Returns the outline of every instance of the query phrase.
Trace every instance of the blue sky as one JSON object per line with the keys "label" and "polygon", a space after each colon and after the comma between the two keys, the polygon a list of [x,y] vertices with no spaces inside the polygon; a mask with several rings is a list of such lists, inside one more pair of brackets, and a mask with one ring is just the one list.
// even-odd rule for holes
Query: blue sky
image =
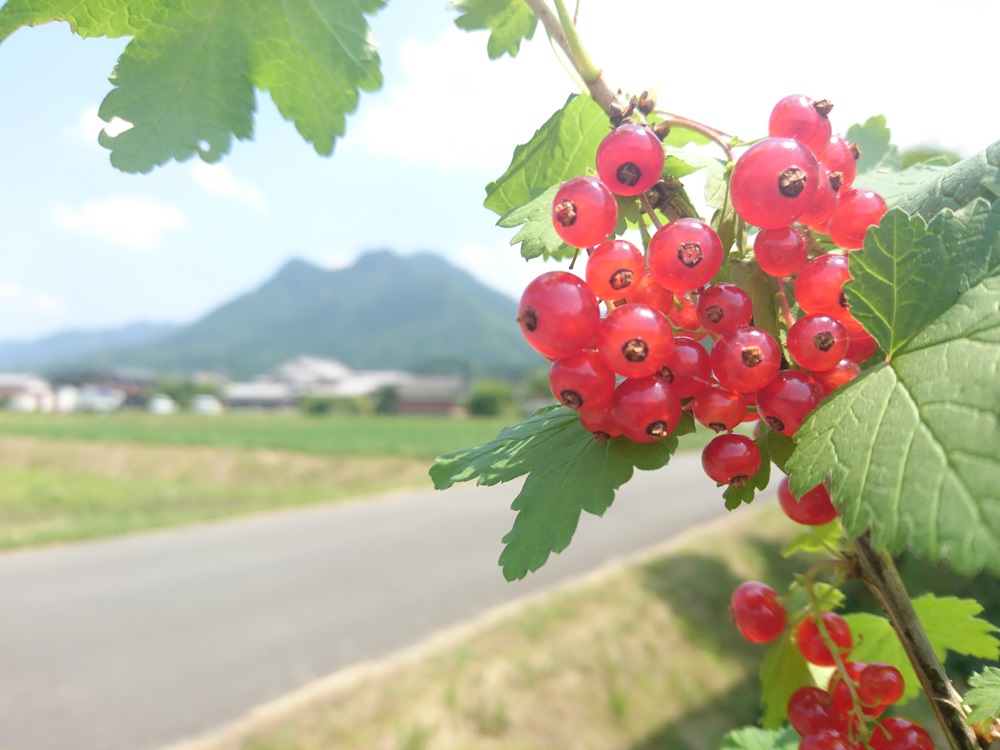
{"label": "blue sky", "polygon": [[[484,35],[459,32],[446,3],[395,0],[371,22],[383,58],[384,90],[365,97],[332,158],[320,158],[277,113],[268,96],[258,94],[255,141],[237,142],[221,164],[171,163],[147,175],[123,175],[112,168],[97,139],[96,109],[109,88],[107,78],[127,40],[77,39],[63,23],[18,31],[0,46],[0,137],[4,146],[0,184],[0,339],[28,338],[72,327],[106,327],[142,320],[190,322],[236,295],[257,287],[293,256],[332,268],[347,265],[367,249],[435,250],[513,297],[545,266],[524,263],[508,244],[512,231],[495,228],[496,216],[482,207],[485,184],[503,171],[516,144],[524,141],[575,90],[540,31],[516,60],[487,61]],[[659,85],[661,106],[748,138],[764,136],[769,109],[783,94],[802,93],[834,100],[834,130],[882,112],[901,146],[929,143],[971,154],[1000,137],[1000,109],[981,82],[993,69],[991,30],[1000,14],[992,1],[957,0],[946,7],[912,2],[898,18],[893,3],[849,2],[812,7],[800,2],[713,2],[715,13],[653,0],[583,0],[579,26],[594,56],[612,81],[630,91]],[[443,123],[438,115],[442,93],[463,104]],[[781,59],[788,48],[801,52],[795,61]]]}

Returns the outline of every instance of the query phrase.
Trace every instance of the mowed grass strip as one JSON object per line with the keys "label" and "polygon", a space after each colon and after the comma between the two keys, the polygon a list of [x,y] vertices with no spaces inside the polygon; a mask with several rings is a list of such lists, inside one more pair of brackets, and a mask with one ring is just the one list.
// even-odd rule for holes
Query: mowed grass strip
{"label": "mowed grass strip", "polygon": [[184,750],[602,750],[716,750],[726,730],[755,722],[759,718],[757,672],[764,651],[740,638],[728,615],[729,596],[737,584],[749,578],[762,578],[781,588],[790,580],[794,566],[777,553],[795,531],[774,505],[759,509],[743,508],[719,522],[705,526],[651,559],[534,601],[429,653],[325,690],[303,691],[301,699],[287,701],[279,716],[263,710],[257,716],[269,716],[215,739],[183,745]]}
{"label": "mowed grass strip", "polygon": [[126,411],[109,414],[23,414],[0,412],[0,435],[37,437],[46,439],[191,446],[215,446],[235,448],[260,448],[325,455],[392,456],[432,460],[437,456],[460,448],[482,444],[495,437],[502,427],[515,421],[504,417],[467,419],[397,415],[336,415],[312,417],[294,413],[228,413],[216,416],[178,414],[165,416]]}
{"label": "mowed grass strip", "polygon": [[88,442],[0,436],[0,549],[98,537],[223,518],[258,511],[311,503],[342,500],[403,488],[431,489],[426,460],[396,456],[323,456],[266,449],[146,445],[134,443]]}

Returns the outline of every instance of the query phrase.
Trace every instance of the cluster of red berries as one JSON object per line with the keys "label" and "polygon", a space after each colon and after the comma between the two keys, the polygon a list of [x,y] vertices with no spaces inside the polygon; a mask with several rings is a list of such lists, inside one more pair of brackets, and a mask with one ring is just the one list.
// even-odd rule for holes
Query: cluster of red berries
{"label": "cluster of red berries", "polygon": [[[883,663],[868,664],[848,660],[853,641],[849,626],[838,613],[809,611],[794,627],[794,643],[807,662],[822,667],[842,666],[831,675],[826,689],[811,685],[800,687],[790,697],[787,708],[789,722],[802,738],[798,750],[935,750],[927,731],[911,720],[897,717],[874,721],[890,706],[900,700],[904,692],[904,680],[895,666]],[[776,590],[763,583],[750,580],[737,587],[731,597],[731,610],[736,626],[744,637],[755,643],[767,643],[779,637],[787,627],[788,615]],[[833,645],[838,653],[836,657],[827,644]]]}
{"label": "cluster of red berries", "polygon": [[885,213],[885,204],[873,192],[851,190],[858,152],[841,138],[831,136],[827,105],[796,96],[781,100],[771,114],[771,136],[750,146],[733,167],[730,189],[734,208],[747,223],[761,228],[753,245],[757,264],[767,273],[786,281],[795,276],[794,297],[804,314],[798,321],[788,320],[787,353],[797,369],[790,368],[779,343],[770,333],[753,326],[753,306],[747,292],[734,283],[712,283],[728,253],[714,229],[697,218],[679,218],[657,227],[645,252],[624,239],[609,239],[618,223],[618,196],[637,197],[660,181],[664,163],[664,146],[651,128],[634,124],[617,126],[600,144],[596,157],[597,174],[566,181],[553,198],[553,228],[569,246],[588,250],[585,279],[566,271],[547,272],[530,283],[521,297],[518,320],[529,344],[551,361],[550,388],[559,402],[579,411],[581,423],[601,441],[621,435],[638,442],[657,441],[676,429],[685,408],[699,423],[719,433],[703,450],[703,468],[716,483],[741,486],[760,469],[761,455],[753,439],[733,431],[741,422],[762,419],[773,429],[790,436],[824,396],[860,373],[859,364],[875,354],[876,342],[849,313],[842,288],[849,275],[846,255],[833,252],[810,259],[804,226],[827,233],[845,249],[859,247],[865,231]]}

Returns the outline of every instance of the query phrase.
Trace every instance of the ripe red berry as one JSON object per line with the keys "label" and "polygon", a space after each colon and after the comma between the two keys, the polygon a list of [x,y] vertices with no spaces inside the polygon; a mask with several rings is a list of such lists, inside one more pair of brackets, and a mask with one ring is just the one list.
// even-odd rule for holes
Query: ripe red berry
{"label": "ripe red berry", "polygon": [[788,477],[783,477],[779,484],[778,491],[778,497],[780,506],[786,515],[793,521],[803,525],[816,526],[825,524],[835,519],[838,514],[824,485],[820,484],[807,492],[797,499],[790,490]]}
{"label": "ripe red berry", "polygon": [[848,737],[840,732],[832,730],[825,730],[818,733],[804,736],[798,746],[798,750],[858,750],[858,746],[851,742]]}
{"label": "ripe red berry", "polygon": [[876,339],[866,332],[848,336],[848,346],[845,355],[846,358],[859,363],[867,362],[878,351],[878,343]]}
{"label": "ripe red berry", "polygon": [[827,144],[824,149],[815,153],[819,161],[829,169],[830,173],[839,173],[842,181],[842,189],[848,188],[853,184],[857,171],[857,162],[860,157],[860,151],[856,145],[848,142],[840,136],[833,136]]}
{"label": "ripe red berry", "polygon": [[596,296],[605,300],[618,300],[628,298],[634,286],[638,284],[646,273],[645,259],[642,253],[634,244],[624,240],[613,240],[599,244],[587,260],[585,278]]}
{"label": "ripe red berry", "polygon": [[848,310],[848,304],[843,291],[843,284],[851,278],[847,255],[830,253],[813,258],[799,272],[794,283],[794,293],[796,301],[805,313],[822,314],[838,318]]}
{"label": "ripe red berry", "polygon": [[877,662],[867,665],[859,676],[858,693],[863,703],[870,706],[879,706],[886,707],[895,703],[901,699],[905,689],[905,683],[899,670],[890,664]]}
{"label": "ripe red berry", "polygon": [[673,292],[660,286],[648,272],[642,276],[637,285],[635,283],[630,289],[630,294],[625,297],[630,303],[643,304],[668,315],[675,309]]}
{"label": "ripe red berry", "polygon": [[929,734],[920,726],[911,720],[901,717],[893,717],[880,721],[873,730],[870,742],[872,750],[934,750],[934,744]]}
{"label": "ripe red berry", "polygon": [[617,222],[618,211],[617,202],[611,190],[597,178],[589,176],[570,179],[562,185],[554,197],[552,217],[555,230],[562,240],[572,247],[582,248],[594,246],[604,241],[613,231]]}
{"label": "ripe red berry", "polygon": [[794,275],[805,265],[808,259],[808,250],[805,239],[797,230],[790,226],[760,230],[754,241],[754,257],[761,270],[774,277],[786,277]]}
{"label": "ripe red berry", "polygon": [[799,217],[798,222],[820,233],[827,233],[826,225],[836,207],[838,194],[843,186],[839,174],[833,176],[824,165],[820,163],[819,168],[817,191],[812,203],[808,209]]}
{"label": "ripe red berry", "polygon": [[682,399],[694,396],[709,386],[712,381],[710,360],[708,352],[699,342],[689,336],[675,336],[673,349],[666,362],[654,376],[664,378],[671,385],[676,395]]}
{"label": "ripe red berry", "polygon": [[652,375],[664,365],[673,349],[673,330],[666,316],[654,309],[639,304],[627,304],[611,310],[599,324],[597,335],[597,350],[607,366],[616,373],[625,377],[638,378]]}
{"label": "ripe red berry", "polygon": [[725,334],[715,342],[710,355],[713,373],[720,384],[732,390],[742,393],[754,393],[772,381],[779,371],[781,363],[781,350],[776,341],[765,331],[752,327],[744,327]]}
{"label": "ripe red berry", "polygon": [[747,413],[747,404],[742,395],[738,393],[719,385],[712,385],[697,393],[694,398],[692,404],[693,415],[699,423],[717,432],[732,430],[743,421]]}
{"label": "ripe red berry", "polygon": [[719,484],[729,484],[738,488],[743,486],[759,470],[761,462],[761,454],[755,443],[747,436],[736,433],[724,433],[716,436],[703,448],[702,465],[706,474]]}
{"label": "ripe red berry", "polygon": [[601,359],[596,351],[585,350],[573,355],[555,360],[550,367],[549,378],[550,389],[558,401],[565,406],[579,410],[597,410],[606,408],[610,403],[616,383],[615,374]]}
{"label": "ripe red berry", "polygon": [[[835,661],[831,653],[824,643],[819,631],[815,616],[811,615],[803,619],[796,632],[796,643],[804,658],[811,663],[820,666],[834,666]],[[850,628],[840,615],[833,612],[824,612],[821,617],[826,630],[831,639],[841,653],[842,657],[849,651],[853,644]]]}
{"label": "ripe red berry", "polygon": [[796,221],[811,205],[817,189],[818,163],[812,152],[803,144],[788,138],[766,138],[752,145],[739,157],[732,171],[730,182],[730,194],[735,212],[748,223],[763,229],[771,229],[789,225]]}
{"label": "ripe red berry", "polygon": [[825,148],[831,136],[832,129],[828,116],[833,105],[827,100],[815,101],[804,95],[789,95],[780,100],[773,108],[769,118],[769,133],[770,137],[791,138],[801,142],[816,154]]}
{"label": "ripe red berry", "polygon": [[757,391],[756,400],[758,414],[774,430],[790,436],[794,435],[803,420],[822,400],[823,392],[808,373],[795,370],[779,371],[772,381]]}
{"label": "ripe red berry", "polygon": [[734,591],[731,597],[731,610],[735,624],[740,633],[749,641],[760,644],[772,641],[778,637],[784,629],[787,618],[786,610],[777,598],[777,594],[773,588],[763,583],[755,581],[749,581],[740,584]]}
{"label": "ripe red berry", "polygon": [[695,302],[685,293],[675,298],[675,302],[668,313],[668,317],[672,324],[680,331],[689,334],[698,339],[705,338],[698,316]]}
{"label": "ripe red berry", "polygon": [[859,376],[861,372],[860,366],[855,362],[845,358],[840,361],[835,367],[828,370],[815,372],[813,374],[813,378],[824,392],[826,396],[841,387],[851,380]]}
{"label": "ripe red berry", "polygon": [[816,686],[805,686],[795,691],[789,699],[787,710],[789,722],[799,735],[805,736],[827,730],[837,730],[843,725],[836,711],[828,692]]}
{"label": "ripe red berry", "polygon": [[522,295],[517,319],[528,343],[537,351],[550,360],[575,354],[594,341],[600,320],[600,309],[593,293],[583,280],[568,272],[552,271],[541,275],[529,283]]}
{"label": "ripe red berry", "polygon": [[788,331],[787,344],[789,353],[793,360],[803,368],[816,371],[828,370],[836,366],[846,355],[848,344],[848,331],[839,321],[826,315],[808,314],[795,321]]}
{"label": "ripe red berry", "polygon": [[694,218],[682,218],[670,222],[658,229],[649,242],[648,255],[650,272],[659,284],[678,293],[697,289],[710,282],[721,267],[724,253],[720,238],[708,224]]}
{"label": "ripe red berry", "polygon": [[[828,692],[831,696],[835,708],[839,716],[843,718],[848,718],[854,708],[854,704],[849,686],[841,677],[839,671],[834,671],[829,680],[828,687]],[[867,666],[864,662],[850,661],[845,661],[844,666],[852,684],[856,686],[861,672]]]}
{"label": "ripe red berry", "polygon": [[862,248],[865,235],[869,227],[878,223],[887,211],[887,205],[881,196],[870,190],[860,190],[851,188],[838,193],[837,204],[827,224],[827,231],[832,241],[840,247],[849,250]]}
{"label": "ripe red berry", "polygon": [[743,289],[732,283],[722,282],[705,287],[698,296],[696,307],[698,318],[703,328],[711,333],[721,334],[749,324],[753,316],[753,309],[750,297]]}
{"label": "ripe red berry", "polygon": [[596,158],[596,167],[601,180],[616,194],[624,196],[635,196],[650,189],[660,178],[665,160],[663,145],[659,139],[649,128],[634,124],[622,124],[606,136],[598,147]]}
{"label": "ripe red berry", "polygon": [[654,442],[665,437],[677,427],[681,414],[681,403],[668,384],[662,379],[651,377],[636,379],[626,379],[618,385],[612,398],[612,412],[614,419],[626,437],[636,442]]}
{"label": "ripe red berry", "polygon": [[615,437],[622,435],[622,430],[615,420],[610,405],[602,409],[590,409],[579,411],[580,424],[593,435],[596,440],[603,442]]}

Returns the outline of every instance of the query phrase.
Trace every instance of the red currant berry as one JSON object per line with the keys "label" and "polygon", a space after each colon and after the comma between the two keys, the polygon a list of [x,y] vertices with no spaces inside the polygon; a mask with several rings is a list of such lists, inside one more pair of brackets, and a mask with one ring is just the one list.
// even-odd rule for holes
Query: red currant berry
{"label": "red currant berry", "polygon": [[528,342],[534,349],[550,360],[575,354],[591,343],[596,336],[600,319],[600,309],[593,293],[583,280],[568,272],[552,271],[543,274],[529,283],[522,295],[517,319]]}
{"label": "red currant berry", "polygon": [[692,405],[694,418],[701,424],[717,432],[730,431],[740,424],[747,415],[747,404],[742,395],[719,385],[711,385],[695,395]]}
{"label": "red currant berry", "polygon": [[654,442],[665,437],[676,428],[681,416],[681,405],[680,401],[666,382],[657,378],[648,377],[637,379],[626,379],[616,387],[612,400],[612,415],[626,437],[636,442]]}
{"label": "red currant berry", "polygon": [[[828,692],[831,696],[835,708],[839,716],[847,719],[853,710],[854,706],[849,685],[841,677],[839,672],[835,671],[831,676],[828,685]],[[846,661],[844,666],[852,683],[856,686],[861,672],[867,666],[864,662]]]}
{"label": "red currant berry", "polygon": [[609,312],[599,325],[597,337],[597,349],[606,365],[617,374],[627,377],[638,378],[652,375],[664,365],[673,349],[673,330],[667,318],[658,311],[643,305],[626,304]]}
{"label": "red currant berry", "polygon": [[764,331],[753,327],[743,327],[725,334],[715,342],[710,354],[713,373],[720,384],[732,390],[742,393],[754,393],[772,381],[779,371],[781,364],[781,350],[774,338]]}
{"label": "red currant berry", "polygon": [[580,421],[582,426],[593,435],[596,440],[603,442],[615,437],[622,435],[622,431],[614,418],[610,405],[602,409],[588,409],[579,412]]}
{"label": "red currant berry", "polygon": [[843,291],[843,284],[851,278],[847,255],[831,253],[816,257],[807,263],[799,272],[795,279],[794,292],[796,301],[806,313],[822,314],[838,318],[848,310],[848,304]]}
{"label": "red currant berry", "polygon": [[920,726],[911,720],[900,717],[892,717],[881,721],[875,726],[870,741],[871,749],[876,750],[934,750],[934,744],[929,734]]}
{"label": "red currant berry", "polygon": [[709,386],[712,381],[710,359],[707,350],[697,341],[691,337],[677,336],[674,340],[673,350],[664,365],[655,375],[670,383],[676,395],[682,399],[694,396]]}
{"label": "red currant berry", "polygon": [[694,218],[683,218],[672,221],[658,229],[649,242],[648,254],[650,271],[659,284],[677,293],[689,291],[702,287],[712,279],[721,267],[724,253],[720,238],[708,224]]}
{"label": "red currant berry", "polygon": [[853,184],[857,171],[857,162],[861,154],[860,150],[856,144],[849,143],[841,137],[833,136],[822,151],[815,152],[819,161],[828,168],[831,174],[839,173],[842,181],[842,188],[848,188]]}
{"label": "red currant berry", "polygon": [[811,206],[816,192],[818,179],[818,163],[813,154],[807,147],[795,140],[786,138],[767,138],[752,145],[737,161],[731,174],[730,194],[735,212],[748,223],[763,229],[770,229],[790,225]]}
{"label": "red currant berry", "polygon": [[708,286],[699,294],[696,308],[699,320],[703,328],[711,333],[721,334],[749,324],[753,316],[753,309],[750,297],[743,289],[734,284],[723,282]]}
{"label": "red currant berry", "polygon": [[734,591],[731,597],[731,610],[735,624],[740,633],[749,641],[760,644],[772,641],[783,632],[787,618],[786,610],[777,598],[777,594],[773,588],[761,582],[749,581],[740,584]]}
{"label": "red currant berry", "polygon": [[646,273],[645,259],[641,251],[633,244],[624,240],[612,240],[598,245],[588,259],[586,267],[586,281],[597,297],[606,300],[618,300],[629,297],[632,289],[639,283]]}
{"label": "red currant berry", "polygon": [[584,350],[573,355],[555,360],[550,367],[549,377],[550,389],[557,400],[565,406],[579,410],[596,410],[606,408],[610,403],[616,383],[615,374],[601,359],[597,352]]}
{"label": "red currant berry", "polygon": [[808,314],[796,321],[788,330],[787,345],[789,353],[794,361],[802,367],[811,370],[819,371],[831,369],[846,356],[848,344],[848,334],[846,328],[837,320],[826,315]]}
{"label": "red currant berry", "polygon": [[827,730],[836,730],[842,725],[828,692],[816,686],[805,686],[795,691],[789,699],[787,710],[789,722],[800,736],[805,736]]}
{"label": "red currant berry", "polygon": [[833,176],[824,165],[820,164],[819,169],[817,191],[813,201],[809,208],[799,217],[798,222],[820,233],[826,233],[826,225],[837,205],[837,197],[842,184],[839,174]]}
{"label": "red currant berry", "polygon": [[[803,620],[796,631],[796,643],[804,658],[811,663],[820,666],[834,666],[835,661],[831,653],[826,647],[820,634],[815,615],[810,615]],[[842,657],[852,648],[852,638],[850,628],[840,615],[833,612],[824,612],[821,617],[827,633],[840,652]]]}
{"label": "red currant berry", "polygon": [[842,359],[835,367],[828,370],[813,373],[813,377],[826,396],[860,375],[861,371],[860,366],[854,361],[847,359]]}
{"label": "red currant berry", "polygon": [[798,750],[858,750],[858,746],[851,742],[848,737],[838,731],[826,730],[815,734],[804,736],[798,746]]}
{"label": "red currant berry", "polygon": [[849,336],[845,357],[859,363],[867,362],[878,351],[878,343],[876,339],[866,332]]}
{"label": "red currant berry", "polygon": [[673,291],[661,287],[649,273],[645,273],[638,282],[631,289],[631,293],[625,297],[631,303],[642,304],[657,310],[669,316],[675,308]]}
{"label": "red currant berry", "polygon": [[819,403],[823,397],[822,391],[809,374],[794,370],[779,371],[772,381],[757,391],[756,400],[758,414],[774,430],[790,436],[794,434],[804,419]]}
{"label": "red currant berry", "polygon": [[808,259],[808,250],[805,239],[797,230],[789,226],[760,230],[754,241],[754,257],[761,270],[774,277],[786,277],[794,275],[805,265]]}
{"label": "red currant berry", "polygon": [[887,211],[887,205],[881,196],[870,190],[858,190],[854,188],[839,192],[836,206],[827,224],[827,231],[832,241],[840,247],[849,250],[861,248],[867,231],[870,226],[878,224]]}
{"label": "red currant berry", "polygon": [[[696,334],[702,330],[700,322],[698,318],[696,304],[686,293],[675,298],[675,303],[668,314],[669,319],[676,329],[680,331],[692,334]],[[693,337],[700,339],[704,337],[704,333]]]}
{"label": "red currant berry", "polygon": [[616,194],[624,196],[635,196],[648,190],[660,179],[665,159],[663,145],[659,139],[648,127],[632,124],[623,124],[604,137],[598,148],[596,158],[596,167],[601,180]]}
{"label": "red currant berry", "polygon": [[828,116],[833,106],[828,100],[814,101],[807,96],[797,95],[789,95],[780,100],[773,108],[769,120],[769,137],[792,138],[805,145],[816,154],[825,148],[831,136],[832,129]]}
{"label": "red currant berry", "polygon": [[761,454],[755,443],[747,436],[736,433],[724,433],[716,436],[704,447],[702,455],[702,465],[706,474],[719,484],[728,484],[740,489],[759,470],[761,462]]}
{"label": "red currant berry", "polygon": [[778,491],[778,497],[780,506],[786,515],[793,521],[802,525],[813,526],[823,525],[837,518],[838,514],[824,485],[820,484],[796,499],[790,490],[788,477],[783,477],[779,484]]}
{"label": "red currant berry", "polygon": [[871,663],[859,675],[858,694],[863,703],[870,706],[881,706],[886,707],[895,703],[901,699],[905,689],[905,684],[902,676],[898,669],[888,663]]}
{"label": "red currant berry", "polygon": [[605,184],[595,177],[585,176],[572,179],[564,183],[554,196],[552,217],[555,230],[562,240],[572,247],[582,248],[594,246],[604,241],[613,231],[617,223],[618,209],[615,197]]}

